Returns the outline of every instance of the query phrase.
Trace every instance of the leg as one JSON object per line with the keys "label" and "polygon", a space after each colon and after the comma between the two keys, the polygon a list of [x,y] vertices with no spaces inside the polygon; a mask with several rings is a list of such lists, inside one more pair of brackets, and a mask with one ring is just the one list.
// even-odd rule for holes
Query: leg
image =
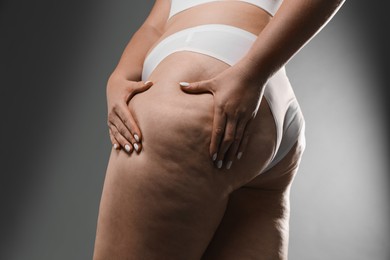
{"label": "leg", "polygon": [[[130,165],[126,162],[130,159],[124,154],[113,150],[106,175],[99,215],[95,245],[94,260],[119,259],[199,259],[210,241],[222,217],[228,200],[219,196],[211,190],[200,186],[200,182],[193,181],[190,187],[181,180],[175,179],[164,175],[164,171],[159,171],[142,163],[134,162]],[[178,175],[190,174],[190,172],[177,172]]]}
{"label": "leg", "polygon": [[266,166],[275,148],[275,132],[274,119],[266,101],[261,103],[255,125],[256,129],[247,148],[247,153],[228,170],[216,168],[210,158],[209,149],[213,117],[213,99],[212,94],[190,95],[181,91],[177,83],[183,80],[195,81],[210,77],[229,66],[211,57],[191,52],[179,52],[170,55],[155,69],[150,79],[155,83],[151,89],[132,98],[129,107],[143,133],[143,151],[139,154],[128,155],[122,150],[112,150],[106,175],[100,207],[95,245],[94,259],[200,259],[216,231],[225,212],[229,193],[251,180]]}
{"label": "leg", "polygon": [[284,159],[268,171],[257,177],[249,184],[242,188],[236,190],[230,196],[226,212],[216,233],[202,259],[221,259],[226,260],[233,259],[287,259],[288,244],[289,220],[289,191],[291,183],[298,169],[302,151],[301,143],[297,142]]}

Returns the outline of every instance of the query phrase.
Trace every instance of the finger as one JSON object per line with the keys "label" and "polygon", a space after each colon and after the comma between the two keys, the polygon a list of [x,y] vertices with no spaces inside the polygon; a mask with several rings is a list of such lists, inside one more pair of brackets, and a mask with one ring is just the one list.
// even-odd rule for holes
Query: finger
{"label": "finger", "polygon": [[117,112],[119,117],[120,116],[121,121],[117,123],[121,127],[119,129],[117,125],[117,127],[119,131],[122,135],[126,137],[127,140],[129,140],[134,149],[137,153],[140,153],[142,149],[142,145],[141,142],[142,136],[140,131],[136,123],[127,106],[123,109],[119,109]]}
{"label": "finger", "polygon": [[[141,142],[142,136],[140,131],[128,107],[124,105],[123,106],[119,106],[114,110],[121,122],[125,127],[126,128],[122,130],[127,133],[124,134],[121,132],[132,144],[136,142],[138,143]],[[116,123],[113,124],[117,125]]]}
{"label": "finger", "polygon": [[218,149],[225,130],[226,121],[226,117],[222,109],[217,106],[214,109],[213,130],[212,129],[210,148],[210,154],[213,161],[217,160],[218,153]]}
{"label": "finger", "polygon": [[246,148],[249,142],[251,129],[251,125],[253,124],[253,118],[251,118],[248,122],[245,128],[242,138],[241,142],[237,151],[238,151],[236,157],[237,159],[241,159]]}
{"label": "finger", "polygon": [[141,82],[143,81],[139,82],[140,83],[135,86],[137,87],[133,89],[133,95],[139,93],[143,92],[147,90],[152,86],[153,86],[153,82],[149,81]]}
{"label": "finger", "polygon": [[220,147],[218,151],[217,162],[217,168],[221,168],[223,165],[224,160],[226,163],[225,156],[225,155],[228,150],[234,141],[237,123],[237,118],[230,117],[229,116],[226,124],[226,128],[224,132],[223,138],[221,142]]}
{"label": "finger", "polygon": [[131,99],[132,98],[137,94],[145,91],[149,89],[153,84],[153,82],[149,81],[144,82],[140,81],[142,82],[137,82],[135,85],[132,81],[130,86],[129,84],[128,93],[128,94],[125,99],[127,105]]}
{"label": "finger", "polygon": [[201,81],[197,82],[193,82],[191,83],[185,82],[180,82],[179,85],[180,85],[182,90],[188,93],[195,93],[193,94],[200,93],[204,93],[211,92],[211,90],[209,87],[209,82],[207,81]]}
{"label": "finger", "polygon": [[123,122],[121,118],[116,114],[116,115],[111,116],[110,121],[110,123],[114,125],[119,133],[126,139],[127,143],[129,143],[134,146],[134,143],[136,143],[135,139]]}
{"label": "finger", "polygon": [[230,169],[233,163],[234,159],[236,159],[238,149],[239,149],[244,133],[244,131],[248,122],[248,120],[244,119],[240,119],[237,125],[237,126],[233,143],[231,145],[225,156],[226,165],[226,169]]}
{"label": "finger", "polygon": [[118,130],[116,126],[112,124],[109,125],[110,129],[114,137],[125,150],[126,152],[131,153],[133,151],[133,147],[132,146],[121,134]]}
{"label": "finger", "polygon": [[116,150],[118,150],[120,147],[119,143],[115,138],[111,130],[111,128],[109,128],[109,135],[112,145],[113,143],[113,148]]}

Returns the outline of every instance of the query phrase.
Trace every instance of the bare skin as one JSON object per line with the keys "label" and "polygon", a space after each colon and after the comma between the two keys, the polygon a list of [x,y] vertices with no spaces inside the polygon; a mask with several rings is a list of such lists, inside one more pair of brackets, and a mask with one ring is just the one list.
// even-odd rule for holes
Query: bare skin
{"label": "bare skin", "polygon": [[[193,82],[212,78],[227,69],[228,65],[214,58],[194,52],[182,51],[171,54],[158,65],[149,78],[154,85],[146,91],[135,95],[127,105],[142,133],[142,152],[129,154],[121,150],[112,149],[107,170],[100,206],[94,254],[94,260],[107,259],[287,259],[289,206],[289,189],[298,168],[304,145],[298,141],[285,158],[269,171],[259,175],[269,162],[275,150],[276,136],[274,120],[266,100],[262,99],[257,115],[253,120],[249,142],[241,159],[234,162],[230,170],[216,168],[210,158],[209,147],[213,129],[214,103],[212,94],[189,95],[180,89],[177,82],[186,81]],[[233,25],[258,35],[270,20],[269,14],[254,6],[240,2],[209,2],[179,13],[166,24],[160,37],[152,46],[169,35],[182,29],[202,24],[219,23]]]}
{"label": "bare skin", "polygon": [[[176,84],[184,77],[196,80],[225,69],[227,65],[211,57],[189,52],[178,52],[165,59],[152,74],[154,86],[147,91],[135,96],[129,103],[129,107],[143,132],[143,152],[129,156],[121,150],[112,150],[106,176],[101,203],[95,253],[95,259],[200,259],[205,252],[205,259],[219,259],[211,255],[224,250],[233,259],[267,259],[281,251],[283,256],[287,255],[288,213],[288,189],[297,168],[289,169],[290,165],[297,167],[301,152],[299,144],[279,165],[280,170],[258,176],[269,161],[275,147],[275,128],[274,119],[264,98],[254,124],[255,128],[246,151],[242,158],[233,164],[230,170],[215,168],[208,155],[208,150],[212,128],[213,100],[211,94],[191,95],[183,93]],[[235,223],[234,227],[222,224],[232,219]],[[227,233],[227,235],[213,237],[217,228],[219,233]],[[252,210],[250,217],[242,207]],[[241,224],[245,233],[237,234]],[[247,255],[257,255],[256,258],[241,258]],[[237,198],[243,201],[247,198],[247,203],[237,203]],[[224,215],[225,211],[235,216]],[[217,254],[222,260],[227,258]],[[228,245],[224,241],[229,242],[229,248],[224,248]],[[281,222],[284,228],[279,228]],[[248,244],[248,239],[254,240]],[[211,242],[211,248],[206,250]],[[232,227],[235,232],[230,233]],[[193,61],[190,65],[188,59]]]}

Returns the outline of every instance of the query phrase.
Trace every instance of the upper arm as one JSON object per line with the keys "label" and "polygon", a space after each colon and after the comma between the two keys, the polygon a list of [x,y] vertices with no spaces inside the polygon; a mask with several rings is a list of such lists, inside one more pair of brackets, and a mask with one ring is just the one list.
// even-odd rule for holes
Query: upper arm
{"label": "upper arm", "polygon": [[164,30],[166,23],[167,22],[170,10],[170,0],[156,0],[148,16],[144,22],[142,26],[150,26],[161,32]]}

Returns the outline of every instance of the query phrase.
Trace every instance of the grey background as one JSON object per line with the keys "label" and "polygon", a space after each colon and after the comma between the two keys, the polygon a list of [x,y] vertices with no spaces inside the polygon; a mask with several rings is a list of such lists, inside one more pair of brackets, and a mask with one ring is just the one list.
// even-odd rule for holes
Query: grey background
{"label": "grey background", "polygon": [[[132,34],[141,25],[154,1],[54,1],[0,0],[0,89],[2,118],[1,123],[1,171],[0,180],[1,224],[0,259],[10,260],[91,259],[92,255],[99,201],[110,148],[106,124],[105,83]],[[316,36],[288,65],[288,73],[306,118],[307,128],[307,147],[300,171],[294,182],[291,195],[292,203],[290,254],[292,260],[327,259],[390,259],[389,238],[390,234],[389,211],[388,117],[385,112],[388,107],[389,90],[385,84],[388,40],[384,36],[389,29],[385,19],[385,8],[378,5],[372,6],[362,1],[349,1],[321,33]]]}

